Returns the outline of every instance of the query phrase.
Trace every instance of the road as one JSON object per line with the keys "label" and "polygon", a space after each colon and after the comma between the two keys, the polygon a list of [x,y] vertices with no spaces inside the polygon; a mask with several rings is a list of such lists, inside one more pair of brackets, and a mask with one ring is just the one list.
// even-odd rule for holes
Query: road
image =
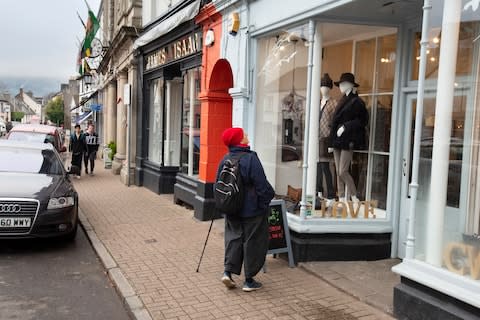
{"label": "road", "polygon": [[61,244],[54,240],[0,241],[0,320],[16,319],[27,320],[85,319],[92,320],[103,319],[128,320],[129,317],[119,297],[112,286],[83,231],[80,227],[76,241],[70,244]]}

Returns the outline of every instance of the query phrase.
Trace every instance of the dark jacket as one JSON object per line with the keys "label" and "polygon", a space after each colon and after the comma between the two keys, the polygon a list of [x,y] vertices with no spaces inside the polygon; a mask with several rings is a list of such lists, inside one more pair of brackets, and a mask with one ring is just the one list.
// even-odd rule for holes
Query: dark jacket
{"label": "dark jacket", "polygon": [[[274,190],[267,180],[263,167],[256,153],[248,147],[230,147],[230,154],[245,153],[240,159],[240,171],[245,189],[245,198],[243,207],[240,213],[240,217],[251,217],[266,214],[270,203],[274,196]],[[217,173],[217,180],[225,160],[229,154],[227,154],[220,163]]]}
{"label": "dark jacket", "polygon": [[77,140],[77,138],[76,133],[72,133],[70,139],[69,150],[73,155],[77,155],[85,152],[86,150],[86,145],[85,136],[82,132]]}
{"label": "dark jacket", "polygon": [[[332,122],[330,138],[330,146],[337,149],[347,150],[354,149],[358,150],[366,148],[366,135],[365,128],[368,123],[368,113],[366,109],[364,101],[356,94],[352,92],[347,96],[343,96],[338,103]],[[344,125],[345,130],[339,138],[337,135],[337,130]]]}
{"label": "dark jacket", "polygon": [[97,133],[95,132],[91,134],[87,132],[85,134],[86,152],[89,154],[93,152],[97,152],[99,147],[99,139]]}

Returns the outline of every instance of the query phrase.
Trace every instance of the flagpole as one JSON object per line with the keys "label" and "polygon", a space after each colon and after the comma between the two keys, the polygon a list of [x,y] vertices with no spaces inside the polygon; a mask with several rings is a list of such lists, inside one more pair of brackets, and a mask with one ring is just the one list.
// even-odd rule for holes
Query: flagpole
{"label": "flagpole", "polygon": [[84,0],[87,7],[89,11],[92,11],[87,1],[88,0]]}
{"label": "flagpole", "polygon": [[77,15],[81,22],[84,28],[86,29],[86,26],[79,13],[78,12],[77,10]]}

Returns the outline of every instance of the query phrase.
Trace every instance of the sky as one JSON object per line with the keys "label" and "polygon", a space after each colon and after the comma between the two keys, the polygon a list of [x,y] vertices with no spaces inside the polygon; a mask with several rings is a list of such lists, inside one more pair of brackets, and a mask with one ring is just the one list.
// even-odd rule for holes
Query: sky
{"label": "sky", "polygon": [[[0,77],[43,77],[68,80],[72,76],[76,74],[76,61],[78,50],[78,42],[77,37],[82,41],[84,36],[84,29],[77,15],[77,10],[86,24],[88,14],[88,10],[84,0],[0,0]],[[94,13],[97,14],[101,0],[87,0]]]}

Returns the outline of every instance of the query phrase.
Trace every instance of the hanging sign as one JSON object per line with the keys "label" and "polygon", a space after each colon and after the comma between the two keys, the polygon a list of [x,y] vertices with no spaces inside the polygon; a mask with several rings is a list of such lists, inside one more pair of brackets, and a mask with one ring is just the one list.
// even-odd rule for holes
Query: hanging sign
{"label": "hanging sign", "polygon": [[201,51],[202,45],[202,40],[201,33],[194,33],[184,37],[174,42],[155,51],[147,56],[145,60],[145,71],[161,66],[165,64],[185,57]]}

